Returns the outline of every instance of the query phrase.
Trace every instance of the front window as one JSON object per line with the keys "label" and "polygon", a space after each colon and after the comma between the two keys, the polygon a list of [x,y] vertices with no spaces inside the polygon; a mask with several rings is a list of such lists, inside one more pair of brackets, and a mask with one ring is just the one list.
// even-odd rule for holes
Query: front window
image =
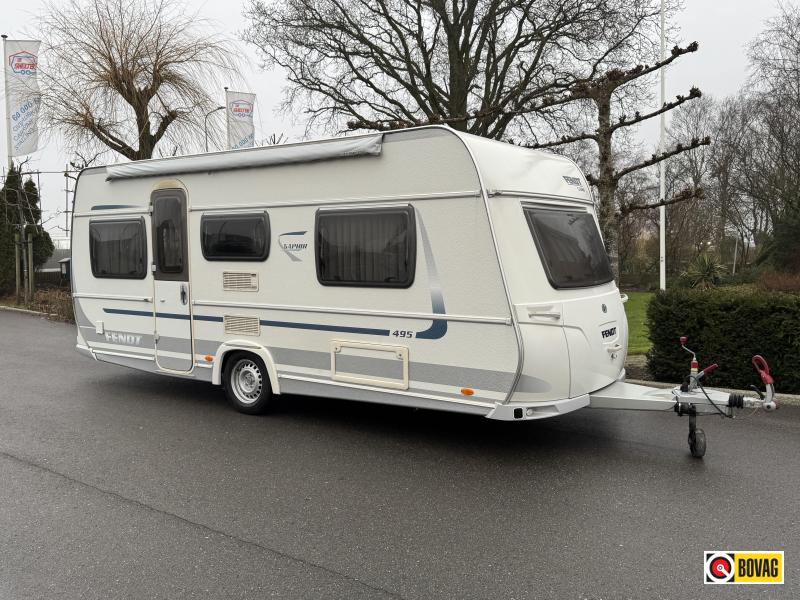
{"label": "front window", "polygon": [[525,207],[524,211],[542,262],[551,285],[557,289],[590,287],[613,281],[613,275],[603,243],[595,221],[592,215],[584,210],[557,209],[538,207]]}

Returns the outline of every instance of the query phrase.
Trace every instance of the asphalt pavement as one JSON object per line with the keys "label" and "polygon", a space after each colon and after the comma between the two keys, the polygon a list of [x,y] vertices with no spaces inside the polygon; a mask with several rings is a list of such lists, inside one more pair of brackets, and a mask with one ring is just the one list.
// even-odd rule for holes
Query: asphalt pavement
{"label": "asphalt pavement", "polygon": [[[791,407],[741,420],[703,419],[709,450],[704,460],[691,459],[686,442],[688,422],[670,413],[583,410],[559,418],[527,423],[492,422],[484,418],[331,400],[287,396],[273,415],[249,418],[228,408],[221,389],[203,383],[152,375],[91,361],[74,352],[75,327],[25,315],[0,312],[0,599],[55,598],[376,598],[599,599],[800,598],[800,407]],[[703,586],[703,550],[785,550],[785,586]]]}

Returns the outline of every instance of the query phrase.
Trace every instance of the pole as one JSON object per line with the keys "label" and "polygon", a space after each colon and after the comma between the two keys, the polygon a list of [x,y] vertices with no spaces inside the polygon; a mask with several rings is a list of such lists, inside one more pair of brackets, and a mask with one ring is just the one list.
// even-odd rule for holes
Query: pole
{"label": "pole", "polygon": [[[22,206],[22,202],[19,189],[17,189],[16,194],[19,217],[19,229],[21,236],[21,247],[23,274],[26,275],[25,284],[25,296],[27,301],[31,293],[33,280],[32,239],[28,238],[26,229],[27,223]],[[6,131],[8,166],[10,175],[13,168],[13,146],[11,132],[11,120],[9,112],[9,85],[6,66],[5,64],[7,36],[6,34],[0,35],[3,41],[3,60],[4,86],[6,101]],[[6,194],[8,194],[8,177],[6,180]],[[22,177],[20,173],[20,180],[19,184],[21,185]],[[26,253],[26,246],[28,250]]]}
{"label": "pole", "polygon": [[3,63],[4,83],[4,87],[6,102],[6,114],[5,116],[6,126],[7,153],[9,172],[13,167],[12,155],[13,151],[12,147],[11,128],[11,121],[9,113],[8,115],[9,105],[9,91],[7,71],[5,63],[5,58],[7,54],[6,49],[6,41],[8,36],[4,34],[1,35],[3,42]]}
{"label": "pole", "polygon": [[209,116],[217,111],[225,109],[225,106],[219,106],[205,114],[204,121],[205,148],[206,153],[209,151],[209,144],[208,127],[207,125]]}
{"label": "pole", "polygon": [[68,168],[68,164],[65,164],[64,174],[65,188],[65,233],[68,238],[70,235],[70,221],[69,198],[70,188],[69,181],[69,177],[67,172]]}
{"label": "pole", "polygon": [[224,108],[226,112],[225,117],[226,132],[225,137],[225,142],[224,147],[226,150],[230,149],[229,146],[230,135],[229,130],[229,118],[228,109],[229,111],[227,95],[228,88],[226,85],[224,88]]}
{"label": "pole", "polygon": [[[659,268],[660,290],[666,290],[666,206],[663,205],[659,207]],[[661,60],[664,61],[666,57],[665,20],[665,13],[664,0],[661,0]],[[659,165],[660,169],[660,180],[659,191],[660,201],[664,203],[666,194],[665,167],[665,161],[662,160]],[[665,113],[660,114],[660,140],[659,144],[661,153],[665,152],[665,131],[666,125],[665,118]],[[661,80],[661,107],[665,105],[666,95],[665,68],[662,66],[660,70]]]}
{"label": "pole", "polygon": [[736,271],[738,252],[738,246],[739,238],[738,233],[735,239],[735,247],[733,259],[732,275],[736,275]]}
{"label": "pole", "polygon": [[34,260],[33,245],[33,236],[29,235],[28,238],[28,245],[27,249],[28,253],[28,287],[29,285],[28,293],[29,301],[33,301],[35,290]]}
{"label": "pole", "polygon": [[16,303],[20,305],[21,297],[21,286],[22,282],[21,279],[21,267],[20,262],[21,258],[20,253],[21,240],[19,232],[15,232],[14,235],[15,261],[15,291]]}
{"label": "pole", "polygon": [[[18,226],[21,238],[21,243],[22,265],[25,300],[28,301],[28,295],[30,275],[31,268],[28,259],[27,245],[28,241],[27,232],[27,223],[22,206],[22,202],[19,190],[16,190],[16,195],[19,220]],[[7,192],[8,194],[8,182],[7,185]]]}

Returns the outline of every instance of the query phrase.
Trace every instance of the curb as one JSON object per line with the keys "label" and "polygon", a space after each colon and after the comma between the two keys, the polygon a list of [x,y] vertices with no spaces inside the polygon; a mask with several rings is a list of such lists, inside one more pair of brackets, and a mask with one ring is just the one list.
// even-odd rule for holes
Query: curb
{"label": "curb", "polygon": [[16,313],[25,314],[33,316],[37,316],[47,318],[56,317],[59,315],[52,313],[48,313],[36,311],[3,305],[0,305],[0,311],[14,312]]}
{"label": "curb", "polygon": [[[790,406],[800,406],[800,395],[775,393],[775,400],[779,406],[783,405]],[[632,379],[626,379],[625,382],[637,385],[641,385],[665,389],[676,387],[676,384],[670,384],[662,382],[658,382]],[[727,393],[732,393],[753,394],[752,390],[737,390],[726,388],[713,387],[715,389]]]}

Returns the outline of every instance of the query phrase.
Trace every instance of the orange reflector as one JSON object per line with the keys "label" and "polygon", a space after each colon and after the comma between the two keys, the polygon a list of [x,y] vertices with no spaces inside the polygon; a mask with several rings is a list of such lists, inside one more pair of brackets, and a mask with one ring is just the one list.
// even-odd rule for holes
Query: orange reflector
{"label": "orange reflector", "polygon": [[206,355],[204,358],[206,362],[213,362],[213,356],[209,355]]}
{"label": "orange reflector", "polygon": [[462,388],[461,390],[461,394],[467,396],[471,396],[474,394],[474,390],[470,388]]}

